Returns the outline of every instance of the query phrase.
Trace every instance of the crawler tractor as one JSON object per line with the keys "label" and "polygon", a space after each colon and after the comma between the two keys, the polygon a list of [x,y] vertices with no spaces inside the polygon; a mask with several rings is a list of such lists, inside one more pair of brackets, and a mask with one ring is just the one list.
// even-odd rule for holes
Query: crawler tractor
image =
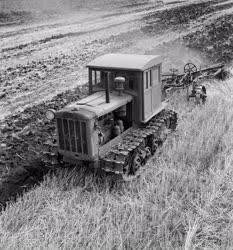
{"label": "crawler tractor", "polygon": [[162,144],[170,130],[175,129],[177,121],[177,115],[174,111],[166,109],[167,104],[162,98],[162,79],[161,70],[162,60],[160,56],[148,55],[108,54],[97,58],[87,65],[89,74],[89,96],[77,102],[71,104],[53,114],[51,110],[47,112],[47,118],[56,118],[58,141],[58,148],[59,158],[65,162],[80,163],[88,167],[100,168],[106,171],[122,175],[125,179],[134,177],[146,162],[149,157],[154,154],[157,148]]}

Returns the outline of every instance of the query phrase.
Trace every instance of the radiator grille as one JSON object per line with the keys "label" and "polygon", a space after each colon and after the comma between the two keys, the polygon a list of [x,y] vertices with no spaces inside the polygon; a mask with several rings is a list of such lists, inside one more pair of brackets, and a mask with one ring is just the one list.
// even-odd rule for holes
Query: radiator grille
{"label": "radiator grille", "polygon": [[84,154],[88,154],[87,143],[86,123],[83,121],[77,121],[70,119],[65,119],[57,118],[57,125],[58,133],[59,145],[60,149]]}

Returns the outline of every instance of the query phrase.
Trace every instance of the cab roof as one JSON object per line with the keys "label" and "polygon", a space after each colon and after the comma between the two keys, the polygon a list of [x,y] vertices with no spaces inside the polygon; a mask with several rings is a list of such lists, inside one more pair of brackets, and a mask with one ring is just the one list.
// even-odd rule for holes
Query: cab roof
{"label": "cab roof", "polygon": [[130,70],[143,71],[151,67],[159,64],[162,63],[162,57],[158,55],[145,55],[125,54],[106,54],[95,59],[87,65],[87,67],[92,68],[96,68],[101,69],[99,68],[108,69],[117,69]]}

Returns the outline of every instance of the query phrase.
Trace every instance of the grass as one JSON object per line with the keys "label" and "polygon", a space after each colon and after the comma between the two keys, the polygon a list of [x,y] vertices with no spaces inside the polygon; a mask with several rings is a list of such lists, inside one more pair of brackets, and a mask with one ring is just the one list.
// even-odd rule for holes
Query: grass
{"label": "grass", "polygon": [[44,181],[40,186],[20,197],[16,203],[9,204],[7,208],[0,216],[0,249],[165,249],[233,249],[233,243],[233,155],[232,151],[233,145],[233,113],[232,106],[233,84],[229,81],[216,83],[211,87],[207,104],[203,106],[196,106],[185,101],[185,94],[181,92],[171,97],[171,104],[179,114],[179,124],[176,132],[169,136],[166,142],[156,157],[149,162],[140,178],[130,183],[124,183],[108,176],[102,177],[93,173],[87,173],[82,169],[62,170],[53,175],[47,175]]}

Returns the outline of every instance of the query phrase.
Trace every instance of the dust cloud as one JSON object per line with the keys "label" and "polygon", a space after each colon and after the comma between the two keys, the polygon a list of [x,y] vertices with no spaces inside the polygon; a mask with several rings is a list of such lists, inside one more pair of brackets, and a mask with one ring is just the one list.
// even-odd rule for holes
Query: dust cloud
{"label": "dust cloud", "polygon": [[181,73],[183,73],[185,63],[190,63],[190,62],[196,65],[198,69],[206,66],[211,64],[210,60],[208,60],[204,54],[200,53],[200,51],[190,48],[185,45],[180,38],[180,33],[175,32],[171,32],[168,34],[162,35],[157,39],[154,37],[146,37],[137,42],[128,49],[123,50],[123,53],[132,53],[147,54],[162,55],[163,61],[163,71],[168,72],[172,69],[177,69]]}
{"label": "dust cloud", "polygon": [[180,41],[178,39],[175,43],[175,41],[161,44],[154,49],[152,53],[157,54],[163,55],[163,67],[164,71],[170,71],[170,69],[178,69],[179,73],[183,73],[185,63],[192,63],[196,65],[198,69],[202,68],[210,64],[210,61],[203,55],[198,51],[187,47]]}

